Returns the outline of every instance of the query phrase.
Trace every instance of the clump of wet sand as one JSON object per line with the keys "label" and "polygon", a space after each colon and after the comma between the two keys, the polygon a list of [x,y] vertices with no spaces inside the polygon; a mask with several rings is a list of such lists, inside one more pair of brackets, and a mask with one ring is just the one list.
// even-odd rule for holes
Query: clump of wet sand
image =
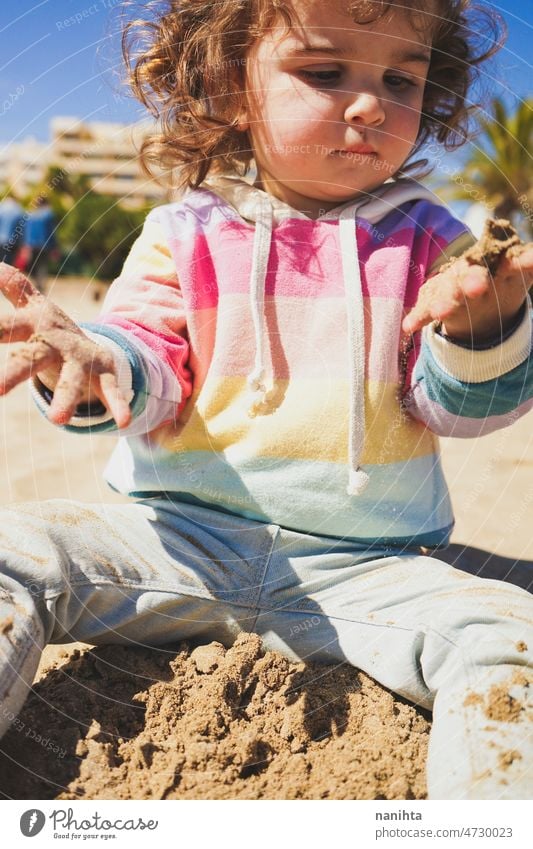
{"label": "clump of wet sand", "polygon": [[486,266],[491,275],[495,274],[501,261],[504,257],[511,258],[518,256],[529,248],[521,240],[512,224],[506,219],[487,219],[480,237],[477,242],[465,251],[458,257],[453,257],[439,268],[439,273],[446,270],[459,260],[466,260],[469,264]]}
{"label": "clump of wet sand", "polygon": [[504,256],[508,257],[519,256],[522,251],[526,249],[511,223],[506,219],[488,219],[485,223],[483,231],[478,241],[462,255],[470,264],[486,265],[491,274],[495,273],[501,260]]}
{"label": "clump of wet sand", "polygon": [[429,728],[428,715],[391,694],[367,676],[346,664],[331,667],[291,662],[277,652],[265,651],[257,634],[241,634],[229,650],[217,642],[194,648],[185,643],[160,649],[108,646],[75,653],[68,661],[51,669],[33,688],[17,722],[0,743],[0,792],[7,798],[30,799],[425,799],[425,766]]}

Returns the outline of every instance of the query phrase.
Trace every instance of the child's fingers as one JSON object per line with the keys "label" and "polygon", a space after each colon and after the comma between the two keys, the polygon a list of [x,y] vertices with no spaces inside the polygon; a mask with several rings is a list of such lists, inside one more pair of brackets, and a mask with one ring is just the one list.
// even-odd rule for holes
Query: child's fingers
{"label": "child's fingers", "polygon": [[0,290],[13,306],[18,307],[22,307],[26,305],[30,297],[40,294],[36,288],[27,277],[15,268],[5,263],[0,263]]}
{"label": "child's fingers", "polygon": [[23,311],[20,313],[15,313],[9,316],[4,316],[0,318],[0,343],[8,344],[18,342],[26,342],[32,335],[35,331],[35,320],[26,315]]}
{"label": "child's fingers", "polygon": [[[48,412],[48,418],[53,422],[59,425],[67,424],[75,414],[77,406],[86,397],[89,386],[85,369],[76,360],[68,360],[63,366],[57,383],[54,390],[54,396]],[[131,413],[127,402],[120,391],[115,376],[111,373],[104,373],[93,379],[94,392],[110,412],[119,427],[124,427],[128,425],[131,418]]]}
{"label": "child's fingers", "polygon": [[38,341],[29,343],[11,352],[3,377],[0,381],[0,396],[6,394],[20,383],[28,379],[33,375],[43,371],[57,362],[57,353],[44,342]]}
{"label": "child's fingers", "polygon": [[403,331],[408,334],[414,334],[433,321],[440,320],[450,313],[454,308],[444,302],[440,301],[423,308],[415,308],[404,317],[402,324]]}
{"label": "child's fingers", "polygon": [[97,393],[102,401],[110,412],[119,428],[124,428],[131,422],[131,412],[129,404],[118,387],[116,376],[111,373],[104,373],[99,376],[100,389]]}
{"label": "child's fingers", "polygon": [[422,289],[415,307],[406,315],[402,323],[402,328],[406,333],[411,334],[419,331],[426,325],[436,320],[441,320],[454,312],[459,305],[456,294],[447,293],[438,289],[433,287],[433,280],[430,284],[426,284],[429,288],[425,291]]}
{"label": "child's fingers", "polygon": [[464,297],[473,299],[487,293],[490,289],[493,283],[490,273],[484,266],[478,265],[470,265],[465,271],[458,281],[458,286],[461,293]]}
{"label": "child's fingers", "polygon": [[447,271],[437,275],[426,282],[420,291],[417,303],[405,317],[402,323],[402,328],[405,333],[412,334],[420,330],[426,325],[436,320],[443,320],[450,317],[460,309],[468,309],[468,301],[473,300],[487,293],[491,285],[489,275],[486,269],[480,266],[471,266],[456,262]]}
{"label": "child's fingers", "polygon": [[87,376],[82,366],[74,360],[69,360],[63,364],[58,380],[54,389],[54,394],[48,412],[48,419],[59,425],[66,424],[74,415],[77,407],[84,397],[87,386]]}
{"label": "child's fingers", "polygon": [[522,245],[522,250],[514,255],[506,256],[502,259],[498,268],[498,276],[502,276],[504,279],[510,277],[518,278],[518,280],[527,291],[533,284],[533,244]]}

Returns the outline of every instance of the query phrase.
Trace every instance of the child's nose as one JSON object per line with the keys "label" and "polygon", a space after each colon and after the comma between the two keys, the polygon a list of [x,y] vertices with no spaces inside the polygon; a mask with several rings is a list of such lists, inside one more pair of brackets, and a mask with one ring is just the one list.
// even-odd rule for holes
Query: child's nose
{"label": "child's nose", "polygon": [[371,92],[354,92],[351,96],[350,100],[345,110],[345,122],[350,123],[360,120],[367,125],[379,125],[385,120],[385,112],[380,98]]}

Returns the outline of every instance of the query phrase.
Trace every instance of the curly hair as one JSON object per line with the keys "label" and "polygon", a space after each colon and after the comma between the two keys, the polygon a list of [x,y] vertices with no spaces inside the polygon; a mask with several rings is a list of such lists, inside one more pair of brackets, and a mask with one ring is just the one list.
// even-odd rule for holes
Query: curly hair
{"label": "curly hair", "polygon": [[[141,161],[146,173],[162,181],[166,179],[155,173],[161,169],[177,170],[179,187],[197,188],[211,171],[246,175],[253,157],[249,136],[237,128],[244,103],[244,74],[247,50],[280,18],[289,29],[292,24],[290,0],[213,0],[152,0],[142,5],[146,17],[128,22],[124,28],[122,48],[132,91],[158,121],[158,130],[146,138],[141,148]],[[467,0],[364,0],[346,0],[346,8],[356,23],[365,25],[398,12],[409,15],[414,25],[429,27],[431,58],[424,92],[419,132],[414,148],[400,172],[424,168],[428,160],[412,161],[415,154],[432,137],[449,149],[457,148],[470,137],[470,115],[477,105],[466,103],[468,91],[478,74],[477,67],[501,48],[507,35],[504,20],[490,7]]]}

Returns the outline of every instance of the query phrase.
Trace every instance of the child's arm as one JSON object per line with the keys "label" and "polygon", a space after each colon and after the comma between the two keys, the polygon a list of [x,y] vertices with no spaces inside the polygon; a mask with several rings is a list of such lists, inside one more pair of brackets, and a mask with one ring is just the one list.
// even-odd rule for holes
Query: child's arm
{"label": "child's arm", "polygon": [[78,405],[101,402],[121,429],[129,424],[131,416],[128,402],[118,384],[113,356],[108,351],[97,345],[56,305],[41,294],[23,274],[7,264],[0,263],[0,290],[16,309],[15,314],[0,317],[0,343],[23,343],[9,354],[0,383],[0,395],[4,395],[20,383],[36,375],[46,388],[54,392],[48,411],[49,420],[57,424],[66,424],[74,415]]}
{"label": "child's arm", "polygon": [[482,264],[473,263],[466,258],[471,251],[449,263],[421,287],[416,305],[404,319],[403,330],[411,334],[436,320],[443,323],[442,332],[453,341],[476,348],[492,341],[496,343],[517,321],[526,300],[528,290],[533,284],[533,243],[512,247],[498,260],[494,275]]}
{"label": "child's arm", "polygon": [[[34,379],[33,396],[40,410],[52,421],[78,433],[106,433],[113,435],[120,427],[120,435],[127,436],[145,434],[167,421],[176,420],[192,391],[192,375],[189,366],[189,344],[184,302],[174,263],[159,222],[160,210],[154,210],[147,218],[140,236],[134,244],[120,275],[110,287],[100,315],[95,322],[74,325],[59,309],[43,298],[36,300],[34,287],[27,280],[24,285],[31,296],[29,307],[35,314],[35,326],[43,330],[42,310],[52,323],[70,322],[67,329],[75,329],[76,339],[92,345],[87,349],[97,363],[104,362],[112,369],[120,387],[122,403],[129,402],[127,416],[122,408],[111,407],[91,384],[91,395],[70,389],[72,396],[67,412],[62,410],[66,390],[62,383],[58,399],[56,384],[62,358],[60,351],[52,366],[40,362],[25,372],[18,382],[31,375]],[[22,298],[12,287],[12,302]],[[6,334],[12,326],[12,320],[5,319]],[[4,341],[15,341],[15,337],[6,335]],[[96,367],[90,371],[92,380],[96,375]],[[12,275],[14,270],[7,267],[6,275]],[[11,382],[6,391],[16,384]],[[68,344],[74,344],[70,335]]]}
{"label": "child's arm", "polygon": [[[128,372],[133,394],[131,402],[132,422],[123,433],[127,436],[147,433],[165,422],[177,419],[191,394],[193,381],[190,363],[190,346],[185,302],[175,266],[160,219],[168,213],[164,207],[152,211],[147,217],[141,234],[134,244],[119,276],[109,289],[97,322],[81,324],[91,338],[100,344],[113,346],[119,373]],[[97,428],[99,433],[112,432],[117,429],[111,418],[98,417],[93,419],[78,419],[71,423],[78,431]]]}
{"label": "child's arm", "polygon": [[492,275],[483,265],[473,264],[460,256],[422,286],[416,305],[404,319],[403,330],[411,335],[423,328],[422,346],[413,370],[411,385],[405,399],[405,407],[437,434],[467,437],[490,432],[511,422],[508,413],[523,414],[533,406],[533,364],[531,360],[531,320],[527,293],[533,281],[533,244],[513,248],[499,259]]}

